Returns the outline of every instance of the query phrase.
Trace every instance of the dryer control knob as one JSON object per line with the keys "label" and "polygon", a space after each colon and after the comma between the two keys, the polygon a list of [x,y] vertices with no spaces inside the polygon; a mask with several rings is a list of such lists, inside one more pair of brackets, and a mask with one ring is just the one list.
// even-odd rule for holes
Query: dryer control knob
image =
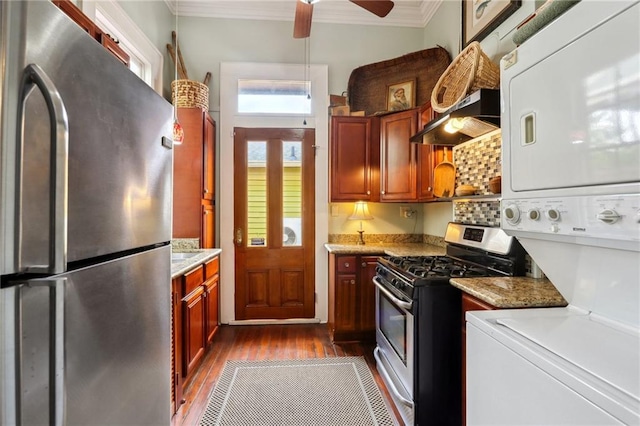
{"label": "dryer control knob", "polygon": [[531,209],[528,213],[528,216],[530,220],[536,221],[540,219],[540,212],[538,209],[534,208],[535,209]]}
{"label": "dryer control knob", "polygon": [[516,205],[513,204],[506,206],[503,211],[503,214],[507,222],[513,225],[517,224],[519,222],[520,218],[520,211],[519,209]]}
{"label": "dryer control knob", "polygon": [[557,222],[560,221],[561,215],[559,210],[552,208],[553,209],[549,209],[546,213],[546,216],[549,220],[553,222]]}
{"label": "dryer control knob", "polygon": [[609,224],[613,224],[617,222],[621,217],[615,210],[611,209],[605,209],[596,215],[596,218],[600,221]]}

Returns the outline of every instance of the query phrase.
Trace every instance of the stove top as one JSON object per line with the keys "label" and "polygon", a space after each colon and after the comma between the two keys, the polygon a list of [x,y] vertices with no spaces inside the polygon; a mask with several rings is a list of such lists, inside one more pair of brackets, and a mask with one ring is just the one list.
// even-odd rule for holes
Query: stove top
{"label": "stove top", "polygon": [[519,244],[499,229],[472,225],[449,223],[445,240],[447,242],[446,255],[436,256],[387,256],[379,258],[376,272],[380,282],[395,293],[412,299],[416,288],[436,285],[449,284],[450,278],[462,278],[524,275],[524,252]]}
{"label": "stove top", "polygon": [[392,269],[403,276],[415,286],[428,284],[429,279],[433,279],[459,277],[478,277],[499,275],[500,274],[488,268],[463,262],[446,256],[403,256],[401,257],[389,256],[378,259],[380,264]]}

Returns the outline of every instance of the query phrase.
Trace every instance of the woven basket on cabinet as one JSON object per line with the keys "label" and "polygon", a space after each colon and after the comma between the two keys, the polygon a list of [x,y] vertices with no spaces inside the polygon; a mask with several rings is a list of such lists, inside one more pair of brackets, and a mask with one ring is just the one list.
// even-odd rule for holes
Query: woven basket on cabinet
{"label": "woven basket on cabinet", "polygon": [[171,81],[171,90],[172,102],[176,107],[183,108],[199,107],[208,110],[209,106],[209,87],[202,83],[197,81],[183,79]]}
{"label": "woven basket on cabinet", "polygon": [[438,112],[446,111],[469,94],[481,88],[498,89],[500,81],[500,69],[498,65],[494,64],[482,50],[479,42],[472,42],[457,56],[440,77],[432,92],[431,99],[431,104],[434,110]]}

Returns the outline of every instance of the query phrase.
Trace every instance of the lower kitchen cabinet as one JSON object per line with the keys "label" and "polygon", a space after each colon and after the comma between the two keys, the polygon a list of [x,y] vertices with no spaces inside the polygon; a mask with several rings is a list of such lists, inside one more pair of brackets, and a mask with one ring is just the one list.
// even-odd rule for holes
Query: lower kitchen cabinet
{"label": "lower kitchen cabinet", "polygon": [[207,262],[172,280],[172,414],[176,412],[182,403],[182,394],[207,351],[211,345],[219,326],[219,257],[217,256]]}
{"label": "lower kitchen cabinet", "polygon": [[328,324],[332,341],[375,341],[375,287],[372,281],[374,275],[378,257],[384,254],[352,255],[329,253],[329,313]]}
{"label": "lower kitchen cabinet", "polygon": [[210,345],[219,327],[219,258],[217,257],[205,264],[205,276],[206,280],[203,285],[204,289],[205,309],[204,315],[205,325],[205,344]]}
{"label": "lower kitchen cabinet", "polygon": [[204,291],[203,286],[199,286],[182,300],[183,310],[183,325],[184,353],[183,362],[184,372],[186,376],[190,375],[204,354],[205,346],[205,336],[204,332],[205,316],[205,308]]}

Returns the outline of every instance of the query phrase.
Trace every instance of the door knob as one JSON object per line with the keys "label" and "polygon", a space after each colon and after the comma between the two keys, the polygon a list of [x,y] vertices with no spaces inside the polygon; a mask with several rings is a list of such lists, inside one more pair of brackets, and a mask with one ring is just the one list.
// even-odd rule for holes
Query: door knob
{"label": "door knob", "polygon": [[241,228],[237,228],[235,232],[235,243],[238,247],[239,246],[242,244],[242,230]]}

